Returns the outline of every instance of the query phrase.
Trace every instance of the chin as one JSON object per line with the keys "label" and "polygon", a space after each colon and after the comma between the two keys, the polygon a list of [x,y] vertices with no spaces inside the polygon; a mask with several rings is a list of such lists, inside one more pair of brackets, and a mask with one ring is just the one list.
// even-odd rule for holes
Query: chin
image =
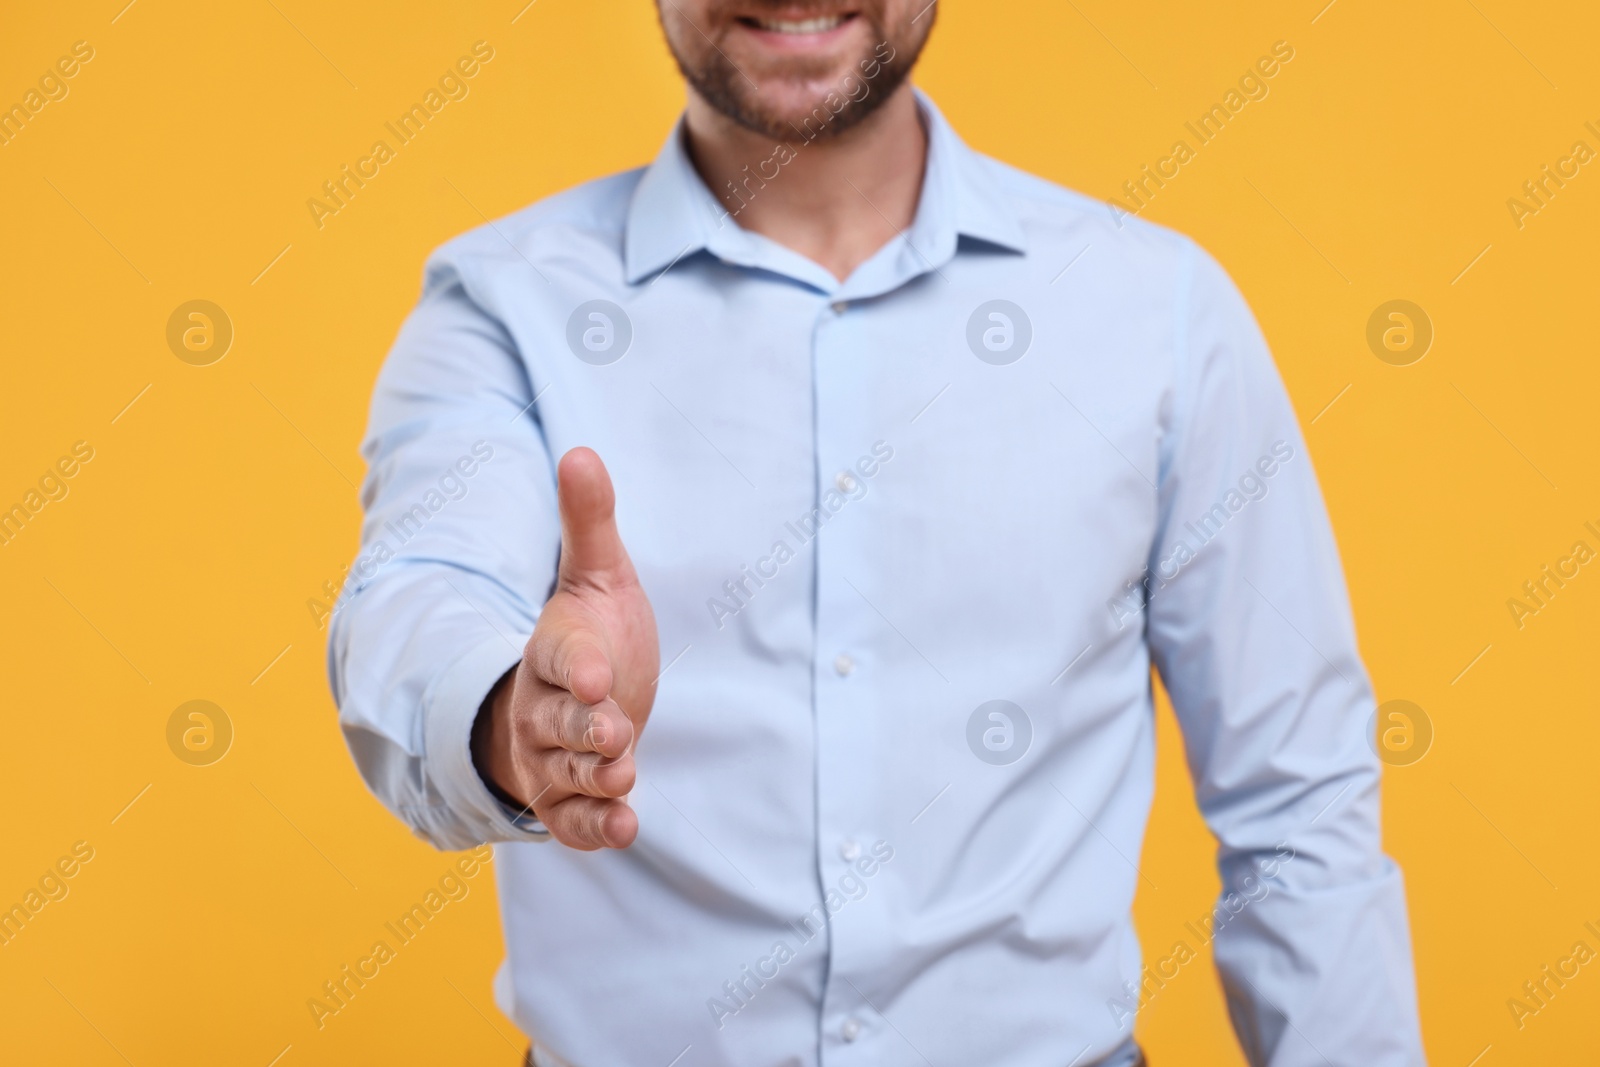
{"label": "chin", "polygon": [[[777,127],[800,125],[814,114],[819,107],[826,110],[828,101],[839,82],[851,74],[851,68],[842,68],[839,78],[829,82],[814,82],[808,79],[797,84],[772,81],[763,82],[759,97],[750,101],[757,113],[763,117],[766,125]],[[834,100],[849,99],[844,93],[835,93]]]}
{"label": "chin", "polygon": [[933,23],[932,15],[916,27],[897,3],[882,3],[856,8],[814,0],[732,0],[724,5],[713,0],[702,10],[704,33],[686,14],[667,19],[665,4],[663,10],[670,45],[687,80],[711,106],[744,127],[775,138],[833,136],[863,120],[894,93],[911,69]]}

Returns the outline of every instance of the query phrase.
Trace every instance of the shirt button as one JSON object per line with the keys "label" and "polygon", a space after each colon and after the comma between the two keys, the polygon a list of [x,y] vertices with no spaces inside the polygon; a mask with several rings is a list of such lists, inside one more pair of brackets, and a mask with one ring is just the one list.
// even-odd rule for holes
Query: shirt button
{"label": "shirt button", "polygon": [[840,856],[847,862],[852,862],[860,857],[862,850],[860,844],[854,838],[841,843],[839,850]]}
{"label": "shirt button", "polygon": [[833,665],[837,674],[842,677],[848,676],[852,673],[854,666],[854,662],[851,656],[847,654],[841,653],[836,658]]}
{"label": "shirt button", "polygon": [[861,1029],[861,1023],[853,1017],[845,1020],[841,1027],[841,1035],[845,1042],[853,1042],[859,1036]]}
{"label": "shirt button", "polygon": [[831,307],[834,313],[838,315],[843,315],[849,307],[846,301],[837,301],[832,303]]}
{"label": "shirt button", "polygon": [[835,484],[839,491],[847,494],[852,492],[857,484],[855,477],[849,471],[841,471],[836,475]]}

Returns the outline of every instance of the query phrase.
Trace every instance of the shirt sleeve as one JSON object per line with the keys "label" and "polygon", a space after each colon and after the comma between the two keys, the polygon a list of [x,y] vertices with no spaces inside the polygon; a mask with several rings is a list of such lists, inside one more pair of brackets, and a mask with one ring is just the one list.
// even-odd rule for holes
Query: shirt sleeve
{"label": "shirt sleeve", "polygon": [[1379,761],[1367,738],[1375,702],[1359,654],[1338,554],[1316,479],[1290,403],[1250,310],[1219,265],[1194,249],[1178,303],[1178,384],[1162,452],[1159,525],[1145,581],[1147,639],[1181,727],[1200,809],[1218,841],[1222,892],[1208,930],[1236,1032],[1253,1067],[1386,1067],[1423,1064],[1406,907],[1400,870],[1380,849]]}
{"label": "shirt sleeve", "polygon": [[360,550],[332,614],[327,663],[342,730],[363,777],[378,798],[425,840],[442,849],[461,849],[492,841],[545,839],[540,824],[507,809],[480,779],[470,756],[470,736],[476,713],[495,682],[518,661],[555,579],[560,537],[553,464],[539,424],[527,371],[504,327],[475,300],[461,271],[441,252],[430,262],[420,302],[402,328],[377,380],[363,452],[369,470],[361,494],[365,513]]}

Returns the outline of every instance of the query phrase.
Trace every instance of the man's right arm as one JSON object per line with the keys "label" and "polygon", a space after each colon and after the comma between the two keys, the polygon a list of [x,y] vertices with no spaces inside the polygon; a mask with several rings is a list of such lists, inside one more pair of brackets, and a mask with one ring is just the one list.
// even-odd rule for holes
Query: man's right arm
{"label": "man's right arm", "polygon": [[370,468],[362,499],[368,513],[350,595],[336,611],[329,649],[330,673],[351,751],[372,789],[420,835],[441,848],[551,836],[574,848],[627,847],[637,834],[637,820],[625,799],[635,781],[632,747],[653,703],[660,658],[653,613],[616,528],[614,489],[601,458],[587,448],[572,448],[555,468],[530,399],[531,383],[502,326],[470,300],[469,287],[444,264],[431,269],[422,302],[406,324],[379,378],[364,452]]}
{"label": "man's right arm", "polygon": [[363,453],[369,467],[361,498],[366,512],[359,553],[331,622],[327,664],[343,731],[364,779],[382,801],[424,839],[443,849],[466,848],[486,841],[537,840],[545,835],[518,827],[475,769],[470,748],[473,724],[490,688],[518,663],[556,576],[560,538],[554,466],[533,410],[527,373],[502,325],[478,307],[448,261],[434,261],[421,300],[399,333],[375,387]]}

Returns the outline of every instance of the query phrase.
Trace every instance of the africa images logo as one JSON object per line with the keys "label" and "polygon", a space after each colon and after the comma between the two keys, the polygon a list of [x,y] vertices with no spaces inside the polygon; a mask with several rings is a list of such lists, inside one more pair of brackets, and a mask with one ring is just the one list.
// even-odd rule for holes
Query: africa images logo
{"label": "africa images logo", "polygon": [[572,313],[567,322],[565,334],[568,347],[578,359],[590,365],[604,366],[616,363],[626,354],[631,344],[633,333],[630,318],[620,306],[610,300],[594,299],[579,305]]}
{"label": "africa images logo", "polygon": [[966,728],[966,740],[970,751],[980,760],[993,766],[1006,766],[1017,762],[1025,756],[1031,745],[1033,732],[1030,718],[1020,706],[1010,701],[997,699],[983,703],[970,714]]}
{"label": "africa images logo", "polygon": [[966,337],[969,347],[977,358],[988,364],[999,366],[1009,365],[1021,359],[1029,349],[1033,335],[1031,320],[1020,306],[1008,300],[994,299],[982,304],[971,313],[966,328]]}

